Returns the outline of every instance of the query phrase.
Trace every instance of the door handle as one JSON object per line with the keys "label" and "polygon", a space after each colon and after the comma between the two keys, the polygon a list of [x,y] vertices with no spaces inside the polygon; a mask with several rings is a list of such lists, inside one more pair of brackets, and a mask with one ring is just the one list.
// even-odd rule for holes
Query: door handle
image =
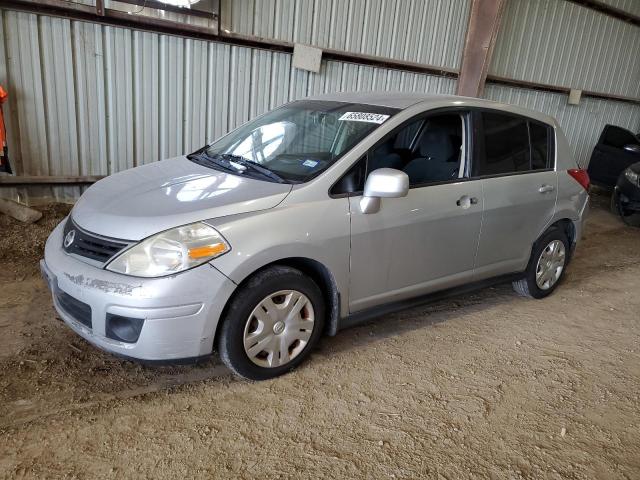
{"label": "door handle", "polygon": [[461,197],[456,201],[456,205],[466,209],[467,208],[478,203],[478,199],[475,197],[469,197],[468,195],[464,195]]}
{"label": "door handle", "polygon": [[540,194],[541,193],[545,193],[549,192],[554,191],[555,187],[551,185],[541,185],[538,190]]}

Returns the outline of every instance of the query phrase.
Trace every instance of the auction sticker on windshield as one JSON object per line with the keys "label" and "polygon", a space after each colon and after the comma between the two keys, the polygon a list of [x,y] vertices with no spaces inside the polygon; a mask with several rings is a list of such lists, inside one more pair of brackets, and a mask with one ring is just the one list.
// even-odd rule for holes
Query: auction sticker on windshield
{"label": "auction sticker on windshield", "polygon": [[316,166],[318,163],[318,162],[313,160],[307,159],[301,164],[304,166],[312,168]]}
{"label": "auction sticker on windshield", "polygon": [[370,123],[381,124],[388,119],[390,115],[380,114],[376,113],[362,112],[347,112],[339,118],[339,121],[350,121],[365,122]]}

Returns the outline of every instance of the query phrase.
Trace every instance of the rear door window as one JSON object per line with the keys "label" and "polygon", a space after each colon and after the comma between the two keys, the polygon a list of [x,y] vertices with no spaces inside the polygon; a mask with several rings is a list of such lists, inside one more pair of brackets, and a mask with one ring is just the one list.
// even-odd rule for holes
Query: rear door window
{"label": "rear door window", "polygon": [[520,117],[490,112],[481,112],[480,116],[484,134],[479,149],[477,159],[475,163],[474,174],[478,176],[500,175],[530,170],[529,133],[526,119]]}

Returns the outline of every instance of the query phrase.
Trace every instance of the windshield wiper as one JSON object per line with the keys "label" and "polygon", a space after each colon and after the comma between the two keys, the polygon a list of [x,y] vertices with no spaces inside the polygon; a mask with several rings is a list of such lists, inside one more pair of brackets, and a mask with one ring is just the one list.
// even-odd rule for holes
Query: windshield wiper
{"label": "windshield wiper", "polygon": [[192,161],[201,165],[209,167],[219,167],[225,170],[234,172],[235,173],[240,173],[244,170],[233,166],[229,161],[206,154],[207,153],[203,151],[188,155],[187,154],[187,158]]}
{"label": "windshield wiper", "polygon": [[209,155],[205,150],[188,156],[189,159],[206,166],[206,164],[214,165],[235,173],[243,173],[247,170],[250,170],[279,183],[285,183],[284,179],[269,169],[254,162],[247,160],[243,157],[231,154],[221,154]]}
{"label": "windshield wiper", "polygon": [[242,157],[234,157],[233,161],[243,166],[261,174],[279,183],[285,183],[285,180],[280,176],[266,167],[263,166],[253,161],[247,160]]}

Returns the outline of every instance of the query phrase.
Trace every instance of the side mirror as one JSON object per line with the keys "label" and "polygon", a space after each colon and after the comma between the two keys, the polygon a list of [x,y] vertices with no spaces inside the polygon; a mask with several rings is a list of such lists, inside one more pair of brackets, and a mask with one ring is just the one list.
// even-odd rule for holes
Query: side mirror
{"label": "side mirror", "polygon": [[628,144],[623,147],[624,150],[628,152],[635,153],[640,153],[640,145],[632,144]]}
{"label": "side mirror", "polygon": [[365,184],[363,196],[360,202],[361,212],[367,214],[372,213],[376,213],[380,210],[381,198],[398,198],[407,196],[409,189],[409,178],[407,174],[399,170],[388,168],[381,168],[370,173]]}

